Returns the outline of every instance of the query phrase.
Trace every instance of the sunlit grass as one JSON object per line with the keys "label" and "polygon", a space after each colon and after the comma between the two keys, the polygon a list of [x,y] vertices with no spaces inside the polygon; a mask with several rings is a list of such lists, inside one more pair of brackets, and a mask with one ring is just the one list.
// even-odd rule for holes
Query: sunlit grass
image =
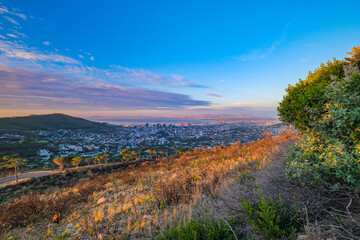
{"label": "sunlit grass", "polygon": [[[199,211],[206,203],[216,198],[219,189],[228,179],[235,178],[245,172],[260,170],[266,166],[270,155],[284,149],[299,137],[287,130],[275,138],[268,135],[263,139],[247,145],[235,144],[228,147],[217,147],[213,150],[199,149],[176,158],[164,158],[152,163],[148,162],[136,167],[131,167],[123,171],[97,177],[89,181],[84,181],[69,188],[60,189],[51,194],[35,195],[36,199],[31,199],[31,196],[25,196],[7,205],[2,205],[0,209],[0,225],[3,231],[7,229],[35,224],[42,222],[49,223],[55,214],[60,214],[59,220],[60,224],[54,228],[62,229],[66,225],[71,223],[72,228],[66,228],[71,234],[93,237],[99,234],[122,236],[154,236],[177,224],[187,222],[194,218],[207,214],[205,208]],[[19,218],[18,214],[23,208],[28,208],[32,203],[39,211],[21,213],[22,218]],[[37,232],[43,236],[49,233],[47,228],[43,233]],[[99,205],[97,202],[104,197]],[[57,229],[51,229],[52,234]]]}

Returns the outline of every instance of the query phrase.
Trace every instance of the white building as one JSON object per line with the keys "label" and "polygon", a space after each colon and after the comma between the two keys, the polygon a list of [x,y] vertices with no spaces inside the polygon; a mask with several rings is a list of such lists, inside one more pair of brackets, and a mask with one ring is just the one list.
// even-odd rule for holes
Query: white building
{"label": "white building", "polygon": [[38,155],[39,155],[41,156],[43,160],[49,160],[51,156],[51,152],[47,151],[49,150],[43,149],[41,149],[37,151]]}

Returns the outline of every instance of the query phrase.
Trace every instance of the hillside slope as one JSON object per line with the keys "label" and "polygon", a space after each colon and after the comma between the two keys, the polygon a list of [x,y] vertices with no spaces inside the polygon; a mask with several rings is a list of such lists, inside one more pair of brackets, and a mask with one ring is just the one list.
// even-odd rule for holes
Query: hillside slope
{"label": "hillside slope", "polygon": [[299,181],[289,180],[285,175],[290,145],[299,140],[302,136],[292,132],[285,132],[276,137],[268,136],[254,143],[243,145],[238,143],[227,147],[217,147],[213,150],[198,149],[176,157],[160,159],[156,161],[124,165],[119,171],[110,165],[99,165],[85,171],[76,169],[37,179],[31,180],[27,183],[2,188],[0,192],[3,201],[0,205],[0,239],[147,239],[188,240],[192,239],[207,240],[278,239],[306,239],[316,240],[327,239],[360,239],[360,217],[359,200],[348,195],[344,191],[326,188],[318,184],[303,185]]}
{"label": "hillside slope", "polygon": [[90,121],[85,119],[74,117],[63,114],[50,114],[46,115],[32,115],[24,117],[14,117],[0,118],[0,129],[13,130],[17,129],[18,130],[40,130],[61,129],[81,129],[96,128],[104,125],[103,124],[95,122]]}
{"label": "hillside slope", "polygon": [[[51,188],[44,192],[31,194],[22,187],[23,197],[16,196],[13,200],[7,199],[7,203],[0,205],[0,230],[4,235],[27,239],[31,238],[54,239],[52,238],[72,239],[76,237],[82,239],[107,239],[142,239],[146,238],[159,239],[170,230],[172,226],[198,219],[213,219],[216,210],[224,217],[231,217],[232,213],[225,210],[223,206],[220,210],[216,205],[222,199],[231,197],[229,193],[220,193],[225,186],[237,183],[244,185],[251,184],[250,189],[255,189],[255,184],[251,177],[252,173],[266,169],[266,165],[275,159],[274,154],[285,151],[288,145],[298,139],[296,135],[288,132],[274,138],[267,138],[247,145],[235,144],[228,147],[218,147],[213,150],[198,149],[174,158],[164,158],[154,162],[148,162],[119,171],[114,171],[110,174],[100,175],[89,172],[88,176],[77,182],[75,179],[68,180],[72,185],[64,183],[62,179],[58,179],[57,188]],[[233,239],[233,233],[223,228],[228,228],[224,223],[212,239]],[[244,236],[242,222],[233,222],[237,236]],[[48,184],[46,181],[37,183],[37,187]],[[31,231],[26,231],[26,227],[32,225]],[[35,211],[26,209],[41,209]],[[175,238],[164,237],[168,239],[179,239]],[[59,223],[55,225],[50,222]]]}

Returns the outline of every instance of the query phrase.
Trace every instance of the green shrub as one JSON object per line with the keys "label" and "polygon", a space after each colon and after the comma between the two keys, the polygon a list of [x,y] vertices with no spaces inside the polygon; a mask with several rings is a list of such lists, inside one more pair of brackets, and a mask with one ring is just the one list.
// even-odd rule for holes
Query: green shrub
{"label": "green shrub", "polygon": [[[345,61],[335,60],[332,62],[328,60],[327,65],[323,64],[313,72],[310,72],[305,80],[301,80],[293,86],[290,85],[286,90],[287,93],[279,104],[278,111],[280,120],[286,123],[293,124],[298,129],[305,131],[311,128],[311,124],[314,118],[319,118],[323,109],[328,101],[326,97],[326,87],[332,83],[334,78],[339,79],[343,78],[344,74],[343,66]],[[309,112],[310,109],[317,109],[318,116]]]}
{"label": "green shrub", "polygon": [[305,138],[294,145],[290,147],[290,155],[289,153],[290,162],[288,163],[286,173],[288,178],[293,179],[299,179],[303,184],[308,183],[312,184],[316,182],[319,182],[333,189],[344,189],[355,193],[359,191],[360,185],[360,165],[359,163],[360,155],[356,150],[359,148],[349,149],[341,142],[332,140],[328,140],[320,141],[315,135],[306,135]]}
{"label": "green shrub", "polygon": [[[312,129],[326,139],[333,139],[343,143],[348,147],[353,146],[359,143],[360,137],[360,71],[356,68],[346,67],[347,71],[345,78],[343,78],[341,82],[335,82],[326,88],[326,93],[329,101],[324,108],[320,119],[312,122]],[[310,113],[314,115],[318,115],[320,114],[317,109],[311,109]]]}
{"label": "green shrub", "polygon": [[[305,138],[290,148],[290,161],[287,168],[287,176],[292,179],[297,178],[303,181],[312,183],[321,181],[332,188],[349,190],[357,193],[360,189],[360,89],[360,74],[358,70],[349,68],[346,77],[340,82],[335,82],[327,88],[326,94],[330,99],[328,104],[324,108],[322,117],[318,120],[312,122],[313,133],[305,134]],[[313,109],[309,112],[316,114],[317,109]]]}
{"label": "green shrub", "polygon": [[[218,221],[214,219],[203,219],[195,220],[191,219],[188,223],[179,225],[169,230],[164,232],[164,236],[160,235],[155,239],[161,240],[165,239],[174,240],[219,240],[224,239],[228,240],[235,239],[234,235],[227,224],[222,221]],[[229,225],[234,225],[233,221],[229,220]],[[233,230],[235,228],[232,226]]]}
{"label": "green shrub", "polygon": [[360,73],[359,69],[360,61],[359,53],[360,47],[356,47],[349,54],[353,57],[345,59],[349,62],[335,60],[333,63],[329,62],[327,66],[323,65],[313,73],[310,73],[307,79],[289,87],[285,96],[278,109],[281,119],[287,123],[291,123],[304,132],[304,139],[292,146],[290,150],[290,161],[287,167],[287,176],[292,179],[299,179],[304,183],[310,183],[319,182],[334,189],[344,189],[353,193],[359,192],[360,188]]}
{"label": "green shrub", "polygon": [[57,240],[69,239],[73,236],[71,234],[65,231],[63,233],[58,236],[57,236],[52,239]]}
{"label": "green shrub", "polygon": [[266,239],[288,239],[294,238],[295,234],[300,230],[301,224],[300,217],[300,213],[298,209],[293,205],[290,209],[285,206],[282,199],[280,194],[277,201],[274,201],[270,196],[267,201],[260,191],[260,199],[258,202],[254,203],[247,201],[242,201],[242,207],[245,211],[245,214],[248,220],[255,229]]}

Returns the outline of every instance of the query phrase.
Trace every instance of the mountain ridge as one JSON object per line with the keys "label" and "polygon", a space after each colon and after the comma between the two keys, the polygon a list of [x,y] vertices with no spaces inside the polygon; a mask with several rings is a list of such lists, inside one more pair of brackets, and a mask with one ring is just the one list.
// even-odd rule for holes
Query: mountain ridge
{"label": "mountain ridge", "polygon": [[0,118],[0,129],[13,130],[39,130],[62,129],[86,129],[99,127],[105,125],[99,122],[95,122],[81,118],[71,116],[59,113],[54,113],[52,114],[38,115],[34,115],[19,117],[10,117]]}

